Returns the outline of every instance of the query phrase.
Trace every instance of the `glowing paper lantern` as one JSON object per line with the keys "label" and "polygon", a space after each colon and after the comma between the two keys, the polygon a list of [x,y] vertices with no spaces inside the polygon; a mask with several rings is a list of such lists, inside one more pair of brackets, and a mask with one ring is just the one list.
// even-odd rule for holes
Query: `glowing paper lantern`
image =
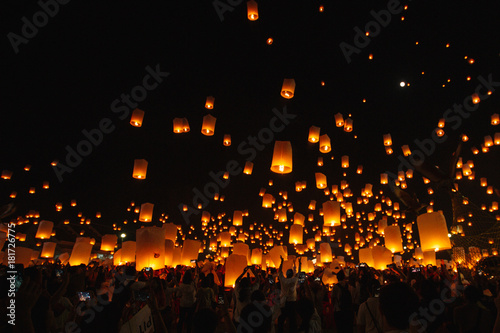
{"label": "glowing paper lantern", "polygon": [[273,157],[272,161],[271,170],[276,173],[286,174],[292,172],[292,147],[290,141],[276,141],[274,147]]}
{"label": "glowing paper lantern", "polygon": [[212,96],[208,96],[206,99],[205,108],[209,109],[213,109],[214,107],[214,99],[216,99]]}
{"label": "glowing paper lantern", "polygon": [[304,226],[304,224],[305,216],[303,214],[296,212],[294,215],[294,219],[293,223],[296,224],[303,226]]}
{"label": "glowing paper lantern", "polygon": [[135,109],[132,114],[130,122],[131,125],[135,127],[141,127],[142,125],[143,120],[144,116],[144,111],[139,109]]}
{"label": "glowing paper lantern", "polygon": [[349,156],[345,155],[341,157],[341,167],[344,168],[348,168],[349,166]]}
{"label": "glowing paper lantern", "polygon": [[121,254],[121,262],[126,263],[135,262],[136,260],[136,242],[134,241],[126,241],[122,243]]}
{"label": "glowing paper lantern", "polygon": [[41,253],[41,257],[44,258],[53,258],[57,244],[53,242],[45,242],[43,245],[43,247]]}
{"label": "glowing paper lantern", "polygon": [[208,114],[203,117],[203,122],[202,126],[201,133],[206,136],[212,136],[214,135],[216,120],[217,119],[209,114]]}
{"label": "glowing paper lantern", "polygon": [[417,217],[417,222],[420,239],[420,244],[423,252],[434,250],[435,251],[451,249],[451,244],[448,235],[448,230],[445,218],[441,210],[437,212],[425,213]]}
{"label": "glowing paper lantern", "polygon": [[116,244],[117,244],[118,236],[114,234],[107,234],[103,236],[101,240],[101,251],[114,251]]}
{"label": "glowing paper lantern", "polygon": [[320,136],[319,147],[320,152],[325,153],[327,153],[331,151],[331,142],[329,136],[326,134],[324,134]]}
{"label": "glowing paper lantern", "polygon": [[327,226],[332,226],[330,227],[339,226],[341,223],[340,208],[341,207],[339,202],[331,201],[327,201],[323,203],[322,207],[323,211],[324,225]]}
{"label": "glowing paper lantern", "polygon": [[351,118],[347,118],[346,120],[345,118],[344,127],[344,131],[347,132],[351,132],[353,129],[353,120]]}
{"label": "glowing paper lantern", "polygon": [[219,234],[220,238],[221,247],[230,247],[231,245],[231,235],[230,233],[226,231],[227,232],[222,232]]}
{"label": "glowing paper lantern", "polygon": [[274,199],[272,195],[268,193],[263,194],[262,207],[267,208],[271,208],[273,203]]}
{"label": "glowing paper lantern", "polygon": [[141,206],[140,210],[139,221],[144,222],[152,222],[154,204],[150,203],[143,203]]}
{"label": "glowing paper lantern", "polygon": [[308,141],[312,143],[315,143],[319,141],[320,129],[320,127],[312,126],[309,128],[309,132]]}
{"label": "glowing paper lantern", "polygon": [[65,252],[65,253],[60,254],[57,259],[58,260],[60,261],[62,265],[66,265],[68,262],[70,257],[69,253]]}
{"label": "glowing paper lantern", "polygon": [[182,248],[181,261],[181,265],[191,266],[191,260],[198,260],[199,250],[201,246],[201,241],[196,240],[186,239],[183,244]]}
{"label": "glowing paper lantern", "polygon": [[258,19],[258,4],[253,0],[249,0],[247,3],[247,16],[250,21],[254,21]]}
{"label": "glowing paper lantern", "polygon": [[211,216],[209,212],[207,211],[203,211],[202,214],[201,221],[207,223],[210,221]]}
{"label": "glowing paper lantern", "polygon": [[280,255],[285,260],[289,259],[288,258],[287,251],[286,253],[282,246],[274,246],[269,252],[270,257],[275,267],[279,267],[279,266],[281,262]]}
{"label": "glowing paper lantern", "polygon": [[381,235],[383,235],[387,226],[387,219],[385,218],[381,218],[383,219],[379,220],[378,225],[377,233]]}
{"label": "glowing paper lantern", "polygon": [[253,162],[247,161],[246,161],[243,172],[244,174],[251,175],[253,170],[253,166],[254,166]]}
{"label": "glowing paper lantern", "polygon": [[236,210],[233,214],[233,218],[232,223],[233,221],[233,226],[242,226],[242,219],[243,215],[242,211]]}
{"label": "glowing paper lantern", "polygon": [[181,247],[174,247],[173,253],[172,266],[174,267],[178,265],[181,265],[181,261],[182,249]]}
{"label": "glowing paper lantern", "polygon": [[344,122],[343,115],[340,113],[338,113],[334,115],[335,121],[336,126],[338,127],[342,127],[344,126]]}
{"label": "glowing paper lantern", "polygon": [[120,249],[113,254],[113,264],[114,266],[118,266],[122,265],[121,258],[121,254],[122,250]]}
{"label": "glowing paper lantern", "polygon": [[166,223],[164,224],[163,224],[162,228],[165,229],[165,239],[168,239],[173,241],[174,242],[176,241],[177,237],[177,225],[176,225],[172,223]]}
{"label": "glowing paper lantern", "polygon": [[385,243],[385,247],[391,251],[392,253],[401,252],[403,251],[401,233],[400,229],[398,225],[392,225],[386,227],[384,233]]}
{"label": "glowing paper lantern", "polygon": [[233,254],[241,255],[246,257],[247,259],[247,265],[250,265],[250,250],[248,244],[246,244],[242,242],[238,242],[238,243],[233,244]]}
{"label": "glowing paper lantern", "polygon": [[372,249],[372,253],[374,261],[374,266],[372,266],[376,269],[383,270],[387,268],[387,265],[392,264],[392,252],[383,246],[374,246]]}
{"label": "glowing paper lantern", "polygon": [[190,131],[190,127],[187,118],[174,118],[173,121],[173,132],[176,133],[185,133]]}
{"label": "glowing paper lantern", "polygon": [[391,146],[392,144],[392,139],[390,134],[384,134],[383,137],[384,146]]}
{"label": "glowing paper lantern", "polygon": [[321,173],[315,173],[316,185],[317,188],[319,189],[323,189],[327,187],[327,180],[326,175],[325,175]]}
{"label": "glowing paper lantern", "polygon": [[51,235],[53,228],[53,222],[45,220],[41,220],[43,221],[40,221],[35,238],[44,239],[48,239],[52,236]]}
{"label": "glowing paper lantern", "polygon": [[146,178],[148,162],[144,159],[135,159],[134,161],[133,178],[138,179],[144,179]]}
{"label": "glowing paper lantern", "polygon": [[425,266],[429,265],[436,266],[436,252],[433,250],[429,251],[425,251],[423,254],[423,259],[422,264]]}
{"label": "glowing paper lantern", "polygon": [[332,251],[331,247],[329,243],[323,243],[325,242],[321,243],[320,244],[320,254],[321,262],[323,263],[327,263],[332,262]]}
{"label": "glowing paper lantern", "polygon": [[289,239],[289,243],[292,244],[302,244],[303,242],[303,227],[299,224],[293,224],[290,228]]}
{"label": "glowing paper lantern", "polygon": [[[164,268],[165,257],[165,229],[157,227],[144,227],[136,230],[136,270],[139,271],[146,267],[150,267],[154,270],[156,270]],[[122,258],[123,256],[123,250],[122,252]]]}
{"label": "glowing paper lantern", "polygon": [[81,264],[87,265],[89,263],[91,251],[92,251],[93,244],[91,244],[91,238],[87,237],[77,237],[72,250],[71,256],[69,260],[70,266],[77,266]]}
{"label": "glowing paper lantern", "polygon": [[284,79],[281,91],[281,96],[287,99],[289,99],[293,98],[295,89],[295,83],[294,79]]}
{"label": "glowing paper lantern", "polygon": [[251,253],[251,264],[254,265],[262,265],[262,249],[258,248],[254,248]]}
{"label": "glowing paper lantern", "polygon": [[247,261],[246,257],[241,255],[236,254],[232,254],[226,259],[225,272],[225,280],[224,287],[234,287],[236,279],[238,278],[247,266]]}
{"label": "glowing paper lantern", "polygon": [[374,259],[373,258],[372,249],[370,248],[363,248],[359,250],[359,262],[361,263],[365,263],[370,267],[374,267],[375,265]]}

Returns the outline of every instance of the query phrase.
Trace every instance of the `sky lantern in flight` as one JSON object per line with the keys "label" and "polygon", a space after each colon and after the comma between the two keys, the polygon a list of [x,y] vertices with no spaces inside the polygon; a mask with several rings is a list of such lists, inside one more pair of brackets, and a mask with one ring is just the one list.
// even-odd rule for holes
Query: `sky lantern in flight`
{"label": "sky lantern in flight", "polygon": [[262,206],[264,208],[271,208],[273,204],[274,199],[272,195],[270,193],[266,193],[263,195]]}
{"label": "sky lantern in flight", "polygon": [[244,174],[251,175],[253,170],[253,166],[254,166],[253,162],[249,161],[246,161],[245,164],[243,172]]}
{"label": "sky lantern in flight", "polygon": [[247,16],[250,21],[254,21],[258,19],[259,18],[258,13],[258,5],[255,0],[251,0],[247,1]]}
{"label": "sky lantern in flight", "polygon": [[346,120],[345,118],[344,127],[344,131],[347,132],[351,132],[353,129],[353,120],[351,118],[347,118]]}
{"label": "sky lantern in flight", "polygon": [[228,287],[230,288],[235,286],[236,279],[243,273],[245,267],[247,267],[247,260],[245,256],[236,254],[231,254],[227,259],[225,265],[225,270],[224,287]]}
{"label": "sky lantern in flight", "polygon": [[144,111],[139,109],[135,109],[132,114],[130,122],[131,125],[135,127],[141,127],[142,125],[143,120],[145,112]]}
{"label": "sky lantern in flight", "polygon": [[335,121],[336,128],[337,127],[343,127],[344,125],[344,119],[342,114],[340,113],[338,113],[334,115]]}
{"label": "sky lantern in flight", "polygon": [[212,136],[214,135],[216,120],[217,119],[209,114],[208,114],[203,117],[203,122],[202,126],[201,133],[206,136]]}
{"label": "sky lantern in flight", "polygon": [[134,241],[126,241],[122,243],[121,254],[121,262],[126,263],[135,262],[136,252],[136,242]]}
{"label": "sky lantern in flight", "polygon": [[302,225],[298,224],[293,224],[290,228],[289,239],[289,243],[297,245],[298,244],[302,244],[303,242],[303,229]]}
{"label": "sky lantern in flight", "polygon": [[134,161],[133,178],[138,179],[144,179],[146,178],[148,163],[145,159],[135,159]]}
{"label": "sky lantern in flight", "polygon": [[325,175],[321,173],[315,173],[316,185],[317,188],[320,189],[325,189],[327,186],[327,180],[326,175]]}
{"label": "sky lantern in flight", "polygon": [[70,266],[77,266],[81,264],[87,265],[89,263],[91,251],[92,251],[93,244],[91,244],[91,239],[88,237],[77,237],[72,250],[71,256],[69,260]]}
{"label": "sky lantern in flight", "polygon": [[241,226],[243,225],[242,220],[243,215],[242,211],[236,210],[235,210],[233,214],[233,218],[232,223],[233,221],[233,226]]}
{"label": "sky lantern in flight", "polygon": [[274,148],[271,170],[276,173],[286,174],[292,172],[292,147],[290,141],[276,141]]}
{"label": "sky lantern in flight", "polygon": [[326,134],[320,136],[320,141],[319,148],[320,152],[325,153],[327,153],[331,151],[331,142],[329,136]]}
{"label": "sky lantern in flight", "polygon": [[304,224],[305,216],[302,214],[298,212],[297,211],[294,215],[294,219],[293,223],[296,224],[303,226],[304,226]]}
{"label": "sky lantern in flight", "polygon": [[308,141],[312,143],[315,143],[319,141],[320,133],[320,127],[312,126],[309,128],[309,132]]}
{"label": "sky lantern in flight", "polygon": [[324,243],[320,243],[320,261],[323,263],[327,263],[332,262],[332,250],[330,244],[331,243],[322,242]]}
{"label": "sky lantern in flight", "polygon": [[398,253],[403,251],[401,233],[400,229],[398,225],[390,225],[392,226],[387,226],[384,231],[385,245],[385,247],[391,251],[393,253]]}
{"label": "sky lantern in flight", "polygon": [[52,231],[54,226],[53,222],[45,220],[41,220],[39,224],[35,238],[44,239],[49,239],[51,236]]}
{"label": "sky lantern in flight", "polygon": [[417,222],[420,239],[421,248],[423,252],[430,251],[438,251],[451,249],[451,244],[448,235],[448,230],[445,218],[442,211],[427,213],[417,216]]}
{"label": "sky lantern in flight", "polygon": [[333,201],[325,201],[322,206],[324,222],[324,225],[333,227],[335,226],[339,226],[341,223],[340,219],[341,219],[340,209],[341,207],[339,202]]}
{"label": "sky lantern in flight", "polygon": [[281,91],[281,96],[287,99],[289,99],[293,98],[295,89],[295,83],[294,79],[284,79]]}
{"label": "sky lantern in flight", "polygon": [[151,222],[152,220],[154,204],[150,203],[143,203],[141,206],[140,210],[139,221],[144,222]]}
{"label": "sky lantern in flight", "polygon": [[384,146],[390,146],[392,145],[392,141],[391,134],[384,134],[383,137]]}
{"label": "sky lantern in flight", "polygon": [[9,170],[3,170],[1,174],[1,178],[7,180],[11,179],[11,178],[13,174],[13,172]]}
{"label": "sky lantern in flight", "polygon": [[45,242],[43,245],[42,251],[40,256],[43,258],[53,258],[57,244],[54,242]]}
{"label": "sky lantern in flight", "polygon": [[225,134],[223,138],[223,145],[226,146],[231,146],[231,135],[229,134]]}
{"label": "sky lantern in flight", "polygon": [[176,225],[173,223],[166,223],[161,227],[165,229],[165,239],[168,239],[173,241],[174,242],[176,241],[177,237],[177,225]]}
{"label": "sky lantern in flight", "polygon": [[101,245],[100,250],[103,251],[114,251],[118,239],[117,235],[113,234],[106,234],[105,236],[104,234],[101,240]]}
{"label": "sky lantern in flight", "polygon": [[196,260],[198,259],[198,255],[201,247],[201,241],[197,240],[186,239],[184,242],[182,246],[181,259],[181,265],[190,266],[192,265],[190,260]]}
{"label": "sky lantern in flight", "polygon": [[251,254],[251,264],[254,265],[261,265],[262,263],[262,249],[260,248],[253,248]]}
{"label": "sky lantern in flight", "polygon": [[208,96],[206,99],[205,108],[208,109],[213,109],[214,107],[214,99],[216,99],[212,96]]}
{"label": "sky lantern in flight", "polygon": [[190,131],[190,127],[187,118],[174,118],[173,121],[173,132],[176,133],[185,133]]}
{"label": "sky lantern in flight", "polygon": [[341,167],[344,168],[349,168],[349,156],[347,155],[345,155],[341,157]]}
{"label": "sky lantern in flight", "polygon": [[148,227],[144,228],[136,229],[136,269],[140,271],[144,268],[150,267],[154,270],[156,270],[164,268],[165,262],[165,230],[159,227]]}

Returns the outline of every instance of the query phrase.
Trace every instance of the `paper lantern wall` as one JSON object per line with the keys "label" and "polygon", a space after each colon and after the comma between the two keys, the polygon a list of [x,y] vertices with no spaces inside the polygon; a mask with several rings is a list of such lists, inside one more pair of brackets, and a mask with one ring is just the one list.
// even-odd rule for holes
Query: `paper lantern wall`
{"label": "paper lantern wall", "polygon": [[245,256],[236,254],[230,254],[226,260],[225,271],[225,276],[224,287],[234,287],[235,282],[238,277],[243,271],[246,266],[247,268],[247,259]]}
{"label": "paper lantern wall", "polygon": [[276,173],[285,174],[292,172],[292,147],[290,141],[276,141],[274,147],[273,156],[272,160],[271,171]]}
{"label": "paper lantern wall", "polygon": [[437,212],[425,213],[417,217],[417,222],[420,239],[420,246],[423,252],[434,250],[435,251],[451,249],[451,244],[448,235],[448,230],[445,218],[441,210]]}
{"label": "paper lantern wall", "polygon": [[136,260],[136,242],[134,241],[126,241],[122,243],[121,261],[125,263],[129,263],[137,261]]}
{"label": "paper lantern wall", "polygon": [[150,267],[154,270],[156,270],[164,268],[165,257],[165,229],[157,227],[144,227],[136,230],[136,270],[139,271],[146,267]]}
{"label": "paper lantern wall", "polygon": [[289,99],[293,98],[295,89],[295,83],[294,79],[284,79],[281,91],[281,96],[287,99]]}
{"label": "paper lantern wall", "polygon": [[144,111],[139,109],[135,109],[132,114],[130,122],[131,125],[135,127],[141,127],[142,125],[143,120],[144,116]]}
{"label": "paper lantern wall", "polygon": [[152,220],[153,214],[154,204],[150,203],[143,203],[141,206],[139,218],[139,221],[144,222],[151,222]]}
{"label": "paper lantern wall", "polygon": [[324,225],[333,227],[335,226],[339,226],[341,223],[340,209],[341,207],[339,202],[331,201],[325,201],[322,206],[324,222]]}
{"label": "paper lantern wall", "polygon": [[87,265],[89,262],[93,244],[91,244],[91,238],[87,237],[77,237],[73,247],[71,255],[68,263],[72,266],[77,266],[81,264]]}
{"label": "paper lantern wall", "polygon": [[117,235],[113,234],[107,234],[103,236],[101,240],[101,251],[114,251],[118,239]]}
{"label": "paper lantern wall", "polygon": [[385,247],[391,251],[393,253],[401,252],[403,251],[403,247],[402,242],[401,233],[400,229],[398,225],[390,225],[392,226],[387,226],[384,231],[385,245]]}
{"label": "paper lantern wall", "polygon": [[53,228],[53,222],[44,220],[41,220],[38,226],[37,232],[35,236],[35,238],[44,239],[48,239],[52,236],[51,235]]}
{"label": "paper lantern wall", "polygon": [[169,239],[175,242],[177,238],[177,225],[176,225],[172,223],[166,223],[164,224],[163,224],[162,228],[165,229],[165,239]]}
{"label": "paper lantern wall", "polygon": [[43,245],[43,247],[41,253],[41,257],[44,258],[53,258],[54,256],[55,251],[56,247],[57,244],[54,242],[45,242]]}
{"label": "paper lantern wall", "polygon": [[133,174],[133,178],[138,179],[144,179],[146,178],[148,163],[145,159],[135,159],[134,162]]}
{"label": "paper lantern wall", "polygon": [[209,114],[208,114],[203,117],[203,122],[202,126],[201,133],[206,136],[212,136],[214,135],[216,120],[217,119]]}

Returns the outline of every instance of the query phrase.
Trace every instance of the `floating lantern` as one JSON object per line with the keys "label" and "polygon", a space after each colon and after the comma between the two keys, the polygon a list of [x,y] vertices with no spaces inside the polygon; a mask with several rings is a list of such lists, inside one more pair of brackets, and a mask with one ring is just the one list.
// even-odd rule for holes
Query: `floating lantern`
{"label": "floating lantern", "polygon": [[251,175],[253,170],[253,166],[254,166],[253,162],[247,161],[246,161],[243,172],[244,174]]}
{"label": "floating lantern", "polygon": [[247,16],[250,21],[254,21],[258,19],[258,5],[254,0],[251,0],[247,1]]}
{"label": "floating lantern", "polygon": [[144,179],[146,178],[148,162],[144,159],[135,159],[134,161],[133,178],[138,179]]}
{"label": "floating lantern", "polygon": [[335,226],[339,226],[341,223],[340,211],[340,207],[341,207],[339,202],[331,201],[325,201],[322,206],[324,222],[324,225],[333,227]]}
{"label": "floating lantern", "polygon": [[392,252],[387,249],[383,246],[374,246],[372,249],[372,253],[374,262],[374,266],[372,266],[376,269],[383,270],[387,268],[387,265],[392,264]]}
{"label": "floating lantern", "polygon": [[221,232],[219,235],[220,239],[220,243],[221,247],[230,247],[231,245],[231,236],[230,232],[225,231],[227,232]]}
{"label": "floating lantern", "polygon": [[216,99],[212,96],[208,96],[206,99],[205,108],[208,109],[213,109],[214,107],[214,99]]}
{"label": "floating lantern", "polygon": [[52,236],[51,235],[53,228],[53,222],[44,220],[41,220],[38,226],[37,232],[35,236],[35,238],[44,239],[48,239]]}
{"label": "floating lantern", "polygon": [[213,136],[214,134],[215,126],[216,122],[216,118],[212,116],[209,114],[208,114],[203,117],[203,122],[202,126],[201,133],[206,136]]}
{"label": "floating lantern", "polygon": [[134,241],[126,241],[122,243],[121,254],[121,262],[122,262],[126,263],[135,262],[136,256],[136,242]]}
{"label": "floating lantern", "polygon": [[435,251],[452,249],[451,248],[450,240],[448,236],[448,230],[445,218],[442,211],[427,213],[417,216],[417,223],[419,232],[421,247],[423,252],[434,250]]}
{"label": "floating lantern", "polygon": [[332,251],[331,247],[329,243],[323,243],[320,243],[320,259],[322,263],[327,263],[332,262]]}
{"label": "floating lantern", "polygon": [[208,211],[204,211],[202,212],[201,221],[207,223],[210,221],[211,216],[209,212]]}
{"label": "floating lantern", "polygon": [[174,241],[173,241],[169,239],[165,239],[165,248],[164,265],[168,267],[172,267],[173,265],[173,261],[175,245]]}
{"label": "floating lantern", "polygon": [[54,242],[45,242],[43,245],[43,247],[41,253],[41,257],[44,258],[53,258],[57,244]]}
{"label": "floating lantern", "polygon": [[122,250],[120,249],[113,254],[113,264],[114,266],[118,266],[122,265],[121,256],[121,254]]}
{"label": "floating lantern", "polygon": [[295,89],[295,83],[294,79],[284,79],[281,91],[281,96],[287,99],[289,99],[293,98]]}
{"label": "floating lantern", "polygon": [[117,244],[118,236],[114,234],[106,234],[105,236],[104,234],[101,240],[101,246],[100,250],[103,251],[114,251],[116,244]]}
{"label": "floating lantern", "polygon": [[262,207],[267,208],[271,208],[273,203],[274,199],[272,195],[268,193],[263,194]]}
{"label": "floating lantern", "polygon": [[327,153],[331,151],[331,142],[329,136],[326,134],[322,135],[321,135],[319,140],[320,140],[319,148],[320,152],[325,153]]}
{"label": "floating lantern", "polygon": [[132,114],[130,122],[131,125],[135,127],[141,127],[142,125],[143,120],[145,112],[144,111],[139,109],[135,109]]}
{"label": "floating lantern", "polygon": [[233,245],[233,252],[231,253],[244,256],[247,258],[247,265],[250,265],[250,250],[248,244],[246,244],[243,242],[239,242],[234,244]]}
{"label": "floating lantern", "polygon": [[315,210],[316,208],[316,202],[315,200],[311,200],[309,205],[308,208],[310,210]]}
{"label": "floating lantern", "polygon": [[177,229],[178,231],[177,225],[176,225],[173,223],[166,223],[164,224],[163,224],[162,228],[165,229],[165,239],[168,239],[173,241],[174,242],[176,241],[177,237]]}
{"label": "floating lantern", "polygon": [[77,237],[72,250],[71,256],[68,263],[72,266],[77,266],[81,264],[87,265],[89,263],[91,251],[93,246],[89,237]]}
{"label": "floating lantern", "polygon": [[187,118],[174,118],[173,121],[173,132],[176,133],[185,133],[190,131],[190,127]]}
{"label": "floating lantern", "polygon": [[13,172],[9,170],[3,170],[1,174],[1,178],[7,180],[11,179],[11,178],[13,174]]}
{"label": "floating lantern", "polygon": [[380,183],[383,184],[388,184],[388,175],[387,173],[383,173],[381,174],[380,175]]}
{"label": "floating lantern", "polygon": [[156,270],[164,268],[165,257],[165,229],[157,227],[144,227],[136,230],[136,270],[139,271],[146,267],[150,267],[154,270]]}
{"label": "floating lantern", "polygon": [[251,253],[251,264],[254,265],[261,265],[262,263],[262,249],[258,248],[254,248]]}
{"label": "floating lantern", "polygon": [[298,244],[302,244],[303,242],[303,227],[299,224],[293,224],[290,228],[289,239],[289,243],[297,245]]}
{"label": "floating lantern", "polygon": [[274,148],[271,170],[276,173],[286,174],[292,172],[292,147],[290,141],[276,141]]}
{"label": "floating lantern", "polygon": [[201,245],[201,241],[196,240],[186,239],[183,244],[182,248],[181,261],[181,265],[191,266],[191,260],[197,260],[198,258],[199,252]]}
{"label": "floating lantern", "polygon": [[242,219],[243,215],[242,211],[236,210],[235,210],[233,214],[233,218],[232,223],[233,221],[233,226],[242,226]]}
{"label": "floating lantern", "polygon": [[247,262],[246,257],[241,255],[236,254],[232,254],[226,259],[225,268],[225,272],[224,287],[234,288],[236,280],[243,272],[247,266]]}
{"label": "floating lantern", "polygon": [[342,127],[344,126],[344,122],[343,115],[340,113],[338,113],[334,115],[336,127]]}
{"label": "floating lantern", "polygon": [[320,127],[312,126],[309,128],[309,132],[308,141],[312,143],[315,143],[319,141],[320,131]]}
{"label": "floating lantern", "polygon": [[392,144],[392,139],[390,134],[384,134],[383,137],[384,146],[391,146]]}
{"label": "floating lantern", "polygon": [[427,266],[428,265],[436,266],[436,252],[433,250],[429,251],[427,251],[423,252],[423,265]]}
{"label": "floating lantern", "polygon": [[393,253],[398,253],[403,251],[401,232],[399,226],[397,225],[390,225],[392,226],[387,226],[384,231],[385,245],[385,247],[391,251]]}
{"label": "floating lantern", "polygon": [[341,167],[344,168],[348,168],[349,166],[349,156],[345,155],[341,157]]}
{"label": "floating lantern", "polygon": [[325,175],[321,173],[315,173],[316,185],[318,189],[325,189],[327,186],[327,182],[326,175]]}
{"label": "floating lantern", "polygon": [[351,132],[353,129],[353,120],[351,118],[347,118],[346,120],[345,118],[344,127],[344,131],[347,132]]}
{"label": "floating lantern", "polygon": [[296,224],[303,226],[304,226],[304,224],[305,216],[303,214],[296,212],[294,215],[294,219],[293,223]]}
{"label": "floating lantern", "polygon": [[152,222],[154,204],[150,203],[143,203],[141,206],[139,218],[139,221],[144,222]]}

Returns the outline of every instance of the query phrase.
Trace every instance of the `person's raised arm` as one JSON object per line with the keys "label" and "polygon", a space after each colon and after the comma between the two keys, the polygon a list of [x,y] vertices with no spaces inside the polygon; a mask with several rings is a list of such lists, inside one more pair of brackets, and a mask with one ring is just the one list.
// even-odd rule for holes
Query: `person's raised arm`
{"label": "person's raised arm", "polygon": [[243,277],[247,271],[248,267],[245,267],[243,271],[237,278],[235,282],[235,283],[239,283],[240,281]]}
{"label": "person's raised arm", "polygon": [[280,258],[281,261],[280,264],[278,271],[279,274],[282,275],[283,275],[283,271],[282,271],[284,260],[284,259],[281,255]]}
{"label": "person's raised arm", "polygon": [[302,272],[301,271],[301,259],[303,258],[299,257],[299,262],[298,273]]}

